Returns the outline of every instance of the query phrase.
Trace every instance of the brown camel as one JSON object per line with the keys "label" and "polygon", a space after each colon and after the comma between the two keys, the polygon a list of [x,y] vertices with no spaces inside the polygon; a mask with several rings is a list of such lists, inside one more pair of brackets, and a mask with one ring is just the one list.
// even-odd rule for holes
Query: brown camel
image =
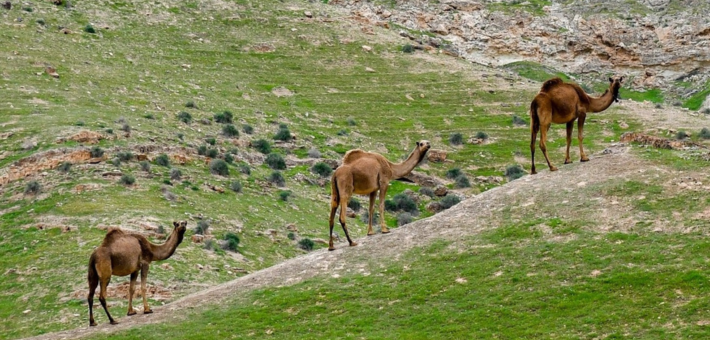
{"label": "brown camel", "polygon": [[553,166],[549,159],[546,146],[547,133],[552,123],[561,124],[566,124],[566,153],[565,164],[571,163],[569,152],[570,148],[574,121],[578,119],[578,137],[581,161],[585,162],[589,160],[583,149],[583,129],[587,112],[600,112],[606,110],[614,101],[619,102],[619,91],[623,77],[609,78],[610,86],[600,97],[590,97],[578,84],[565,83],[559,78],[554,78],[546,81],[539,92],[533,100],[530,107],[531,123],[531,141],[530,146],[532,158],[531,174],[536,174],[534,158],[535,150],[535,144],[538,130],[541,134],[540,147],[551,171],[556,171],[557,167]]}
{"label": "brown camel", "polygon": [[146,281],[150,262],[164,260],[171,256],[182,241],[186,228],[187,221],[173,222],[174,230],[164,244],[160,245],[152,244],[142,235],[125,232],[117,228],[110,229],[99,247],[95,249],[90,258],[88,269],[88,282],[89,286],[88,301],[90,317],[90,326],[96,326],[93,314],[93,298],[97,287],[100,282],[100,289],[99,300],[109,319],[111,324],[118,324],[110,315],[106,304],[107,288],[112,275],[123,276],[130,275],[128,311],[127,315],[133,315],[137,313],[132,306],[132,301],[135,289],[135,285],[139,270],[141,275],[141,291],[144,308],[144,314],[153,313],[147,304],[146,291]]}
{"label": "brown camel", "polygon": [[416,147],[404,162],[395,164],[390,162],[381,155],[364,151],[359,149],[350,150],[344,156],[342,165],[337,168],[332,177],[331,182],[332,195],[331,202],[331,210],[329,222],[330,232],[329,250],[334,250],[333,237],[334,218],[336,211],[340,206],[340,214],[339,221],[342,226],[350,246],[358,245],[350,239],[346,226],[346,212],[348,203],[353,193],[363,195],[369,195],[369,208],[368,235],[374,235],[372,225],[375,199],[379,189],[379,208],[381,229],[382,233],[389,233],[384,220],[384,202],[390,180],[401,178],[409,174],[423,159],[431,146],[429,141],[423,140],[416,143]]}

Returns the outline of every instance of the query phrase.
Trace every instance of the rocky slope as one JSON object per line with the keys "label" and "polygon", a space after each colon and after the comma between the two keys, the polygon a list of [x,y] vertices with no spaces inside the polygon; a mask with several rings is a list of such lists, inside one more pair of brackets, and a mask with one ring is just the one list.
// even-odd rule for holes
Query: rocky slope
{"label": "rocky slope", "polygon": [[[710,18],[704,14],[709,6],[707,2],[695,0],[642,0],[619,2],[596,0],[575,0],[571,1],[467,0],[418,1],[398,0],[387,4],[354,0],[334,0],[329,3],[347,8],[357,20],[385,26],[398,25],[409,30],[421,31],[426,34],[414,39],[424,39],[428,44],[431,34],[451,44],[447,50],[474,62],[497,66],[520,60],[534,61],[572,73],[583,75],[615,73],[625,74],[633,79],[633,88],[660,88],[679,98],[690,97],[706,84],[709,78],[706,72],[710,66]],[[678,86],[677,82],[684,82],[686,86]]]}

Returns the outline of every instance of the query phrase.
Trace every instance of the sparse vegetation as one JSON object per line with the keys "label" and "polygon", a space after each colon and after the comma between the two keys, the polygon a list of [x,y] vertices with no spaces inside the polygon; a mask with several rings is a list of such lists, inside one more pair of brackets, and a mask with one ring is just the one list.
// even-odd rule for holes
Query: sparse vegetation
{"label": "sparse vegetation", "polygon": [[159,165],[160,166],[168,167],[170,166],[170,162],[169,158],[167,154],[161,154],[155,158],[155,164]]}
{"label": "sparse vegetation", "polygon": [[252,143],[252,145],[255,149],[263,154],[270,154],[271,152],[271,146],[269,142],[264,139],[258,139]]}
{"label": "sparse vegetation", "polygon": [[72,165],[72,163],[68,162],[62,162],[57,168],[60,172],[65,173],[66,173],[70,172]]}
{"label": "sparse vegetation", "polygon": [[84,31],[91,34],[95,34],[96,33],[96,29],[90,24],[88,24],[84,27]]}
{"label": "sparse vegetation", "polygon": [[207,235],[209,227],[210,227],[210,223],[208,220],[202,219],[197,222],[196,227],[194,231],[195,234],[202,235]]}
{"label": "sparse vegetation", "polygon": [[309,238],[302,238],[298,243],[299,248],[304,249],[302,250],[310,251],[314,249],[315,243]]}
{"label": "sparse vegetation", "polygon": [[203,145],[199,145],[201,146],[198,146],[197,151],[198,155],[203,155],[203,156],[207,154],[207,146]]}
{"label": "sparse vegetation", "polygon": [[245,163],[241,163],[238,168],[239,168],[240,173],[247,175],[250,175],[251,173],[251,169],[249,165]]}
{"label": "sparse vegetation", "polygon": [[24,192],[26,194],[36,195],[42,192],[42,187],[39,182],[35,180],[31,180],[26,184]]}
{"label": "sparse vegetation", "polygon": [[333,171],[331,167],[327,164],[323,162],[318,162],[312,166],[311,171],[316,174],[317,174],[321,177],[329,177],[332,173]]}
{"label": "sparse vegetation", "polygon": [[232,124],[233,122],[233,113],[230,111],[223,111],[223,112],[215,114],[214,117],[215,122],[219,123],[228,124]]}
{"label": "sparse vegetation", "polygon": [[293,192],[285,190],[279,192],[279,199],[282,201],[288,201],[289,197],[293,194],[291,193]]}
{"label": "sparse vegetation", "polygon": [[265,162],[271,169],[278,170],[282,170],[286,169],[286,165],[284,160],[282,156],[276,153],[270,153],[266,158]]}
{"label": "sparse vegetation", "polygon": [[240,238],[234,233],[229,232],[225,234],[225,240],[226,242],[224,248],[226,250],[234,251],[234,252],[238,251],[238,247],[240,242]]}
{"label": "sparse vegetation", "polygon": [[147,161],[142,161],[139,163],[142,171],[146,172],[150,172],[150,163]]}
{"label": "sparse vegetation", "polygon": [[688,134],[684,131],[683,130],[679,130],[676,134],[675,138],[678,140],[683,140],[687,138],[688,138]]}
{"label": "sparse vegetation", "polygon": [[119,182],[120,183],[127,186],[133,185],[135,182],[135,177],[129,174],[123,174],[120,179]]}
{"label": "sparse vegetation", "polygon": [[191,114],[185,111],[181,111],[177,116],[179,121],[183,122],[183,123],[187,124],[191,123],[192,119],[192,118]]}
{"label": "sparse vegetation", "polygon": [[244,133],[248,134],[249,135],[253,134],[254,131],[252,126],[248,124],[243,124],[242,128]]}
{"label": "sparse vegetation", "polygon": [[353,117],[348,117],[346,121],[349,126],[356,126],[357,124],[357,123]]}
{"label": "sparse vegetation", "polygon": [[216,139],[212,137],[210,137],[205,139],[206,143],[213,146],[216,144]]}
{"label": "sparse vegetation", "polygon": [[504,175],[509,179],[507,180],[511,181],[517,179],[525,175],[526,173],[524,169],[518,164],[513,164],[515,165],[510,165],[506,167]]}
{"label": "sparse vegetation", "polygon": [[401,50],[405,53],[413,53],[415,50],[414,46],[410,44],[406,44],[402,46]]}
{"label": "sparse vegetation", "polygon": [[90,149],[90,154],[92,158],[99,158],[103,156],[104,152],[104,151],[101,147],[97,146],[95,146]]}
{"label": "sparse vegetation", "polygon": [[480,131],[475,134],[475,138],[478,139],[485,141],[489,139],[489,135],[487,133]]}
{"label": "sparse vegetation", "polygon": [[410,213],[406,212],[404,212],[397,215],[397,222],[398,226],[402,226],[410,223],[413,221],[413,217]]}
{"label": "sparse vegetation", "polygon": [[287,235],[287,237],[288,239],[293,241],[294,240],[296,239],[296,235],[293,232],[289,232]]}
{"label": "sparse vegetation", "polygon": [[170,172],[170,179],[176,181],[180,181],[182,177],[182,171],[176,168],[172,168]]}
{"label": "sparse vegetation", "polygon": [[131,152],[127,151],[128,152],[121,152],[117,153],[117,157],[120,161],[127,162],[132,160],[134,156]]}
{"label": "sparse vegetation", "polygon": [[463,174],[455,178],[455,187],[458,188],[466,188],[471,187],[470,181],[469,180],[467,176]]}
{"label": "sparse vegetation", "polygon": [[197,108],[196,103],[195,105],[194,101],[188,101],[187,103],[186,101],[185,107],[188,108]]}
{"label": "sparse vegetation", "polygon": [[308,156],[311,158],[321,158],[321,153],[318,149],[314,148],[312,148],[308,150]]}
{"label": "sparse vegetation", "polygon": [[280,187],[284,186],[285,184],[285,180],[281,172],[279,171],[274,171],[268,176],[268,181],[275,184]]}
{"label": "sparse vegetation", "polygon": [[209,148],[208,150],[207,148],[205,155],[210,158],[217,158],[219,154],[219,152],[217,149],[213,148]]}
{"label": "sparse vegetation", "polygon": [[460,133],[454,133],[450,135],[449,139],[449,143],[454,146],[463,144],[463,135]]}
{"label": "sparse vegetation", "polygon": [[399,193],[393,197],[390,203],[385,202],[385,208],[391,211],[403,211],[412,213],[413,212],[418,212],[418,208],[416,202],[409,196],[403,193]]}
{"label": "sparse vegetation", "polygon": [[238,193],[242,192],[242,185],[240,181],[232,181],[230,185],[230,189],[235,192]]}
{"label": "sparse vegetation", "polygon": [[287,126],[282,124],[279,128],[278,132],[273,137],[275,140],[286,141],[286,142],[292,140],[292,135],[290,131]]}
{"label": "sparse vegetation", "polygon": [[459,197],[455,195],[447,195],[441,199],[439,203],[443,209],[448,209],[459,203],[461,201]]}
{"label": "sparse vegetation", "polygon": [[421,187],[418,192],[423,195],[432,198],[435,196],[434,190],[428,187]]}
{"label": "sparse vegetation", "polygon": [[516,115],[513,115],[512,122],[513,125],[516,126],[526,126],[528,125],[527,121]]}
{"label": "sparse vegetation", "polygon": [[352,197],[349,201],[348,203],[348,207],[352,209],[352,210],[356,212],[360,210],[361,208],[361,202],[356,198]]}
{"label": "sparse vegetation", "polygon": [[234,160],[234,159],[231,153],[227,153],[224,155],[224,159],[228,164],[232,164]]}
{"label": "sparse vegetation", "polygon": [[222,129],[222,134],[227,137],[237,137],[239,136],[239,132],[235,126],[231,124],[226,124]]}
{"label": "sparse vegetation", "polygon": [[463,174],[460,168],[452,168],[446,171],[446,177],[450,179],[455,179]]}
{"label": "sparse vegetation", "polygon": [[229,169],[228,165],[224,160],[220,159],[214,159],[209,163],[210,171],[213,175],[214,174],[222,176],[229,176]]}
{"label": "sparse vegetation", "polygon": [[704,139],[710,139],[710,129],[706,128],[702,128],[698,135],[699,138]]}

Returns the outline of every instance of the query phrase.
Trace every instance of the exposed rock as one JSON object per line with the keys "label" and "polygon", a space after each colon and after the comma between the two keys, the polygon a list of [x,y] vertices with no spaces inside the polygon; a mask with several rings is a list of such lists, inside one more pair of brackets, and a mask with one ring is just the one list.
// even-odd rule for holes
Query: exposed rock
{"label": "exposed rock", "polygon": [[346,211],[346,217],[353,218],[357,217],[357,215],[355,211],[353,209],[348,207]]}
{"label": "exposed rock", "polygon": [[625,143],[636,142],[645,145],[649,145],[656,148],[681,150],[689,148],[689,147],[706,148],[705,146],[695,143],[691,141],[675,140],[632,132],[626,132],[620,137],[620,141]]}
{"label": "exposed rock", "polygon": [[50,66],[49,66],[45,68],[45,72],[49,75],[55,78],[59,78],[59,74],[57,73],[56,69]]}
{"label": "exposed rock", "polygon": [[434,193],[435,195],[441,197],[446,196],[447,192],[448,194],[448,189],[446,186],[442,185],[439,185],[435,188]]}
{"label": "exposed rock", "polygon": [[195,234],[191,236],[191,241],[194,243],[203,243],[205,238],[204,239],[204,235],[199,234]]}
{"label": "exposed rock", "polygon": [[363,45],[362,48],[363,51],[366,52],[370,52],[372,51],[372,47],[367,45]]}
{"label": "exposed rock", "polygon": [[447,152],[443,150],[435,149],[430,149],[427,154],[427,159],[432,162],[445,162],[447,157]]}
{"label": "exposed rock", "polygon": [[270,91],[277,97],[290,97],[294,95],[291,91],[284,87],[277,87],[275,88],[274,88]]}
{"label": "exposed rock", "polygon": [[79,143],[92,144],[98,144],[100,140],[106,139],[101,133],[85,130],[83,130],[67,138],[58,138],[56,143],[63,143],[69,140],[74,141]]}
{"label": "exposed rock", "polygon": [[434,213],[435,213],[439,212],[443,210],[443,208],[439,202],[435,201],[428,203],[426,207],[427,211]]}
{"label": "exposed rock", "polygon": [[310,11],[306,11],[304,12],[304,16],[306,16],[308,18],[312,18],[313,16],[312,12]]}
{"label": "exposed rock", "polygon": [[367,72],[373,73],[376,71],[370,67],[366,67],[365,70]]}
{"label": "exposed rock", "polygon": [[404,178],[417,184],[424,187],[435,187],[444,184],[436,178],[428,175],[413,171]]}
{"label": "exposed rock", "polygon": [[0,187],[10,182],[34,175],[57,167],[62,163],[67,162],[74,164],[79,164],[87,162],[91,160],[91,155],[89,150],[84,148],[78,149],[67,149],[61,148],[37,153],[33,155],[17,161],[11,165],[0,170]]}
{"label": "exposed rock", "polygon": [[10,10],[12,7],[12,5],[10,1],[5,1],[2,5],[2,7],[8,10]]}

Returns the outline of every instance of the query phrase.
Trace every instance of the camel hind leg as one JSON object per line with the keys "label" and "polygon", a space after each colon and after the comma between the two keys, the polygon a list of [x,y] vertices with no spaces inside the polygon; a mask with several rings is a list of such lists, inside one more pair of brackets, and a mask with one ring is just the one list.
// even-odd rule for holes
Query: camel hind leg
{"label": "camel hind leg", "polygon": [[540,144],[539,144],[547,163],[550,170],[551,171],[558,171],[557,167],[553,166],[550,161],[549,158],[546,146],[547,134],[551,124],[549,122],[545,123],[541,122],[540,131],[541,135]]}
{"label": "camel hind leg", "polygon": [[578,121],[578,138],[580,153],[580,160],[581,162],[585,162],[589,161],[589,159],[585,153],[583,149],[583,130],[584,124],[586,117],[586,113],[580,113]]}
{"label": "camel hind leg", "polygon": [[374,232],[372,227],[374,216],[374,206],[376,198],[377,191],[373,191],[375,192],[370,193],[369,197],[368,218],[368,228],[367,235],[370,236],[374,235]]}
{"label": "camel hind leg", "polygon": [[566,124],[566,149],[565,160],[564,164],[568,164],[572,163],[569,152],[570,151],[571,141],[574,123],[574,120],[567,123]]}
{"label": "camel hind leg", "polygon": [[135,309],[133,309],[133,307],[132,302],[135,291],[135,284],[137,279],[138,273],[138,271],[136,271],[132,273],[131,272],[130,277],[129,293],[128,300],[128,307],[127,316],[135,315],[136,313]]}
{"label": "camel hind leg", "polygon": [[352,241],[349,235],[346,225],[346,216],[347,206],[350,197],[346,196],[345,197],[341,196],[340,205],[340,209],[339,220],[343,229],[350,246],[357,246],[358,244]]}
{"label": "camel hind leg", "polygon": [[147,300],[147,292],[146,290],[147,278],[149,270],[149,264],[147,263],[142,264],[140,271],[141,273],[141,291],[144,308],[144,314],[154,313],[153,312],[148,305]]}
{"label": "camel hind leg", "polygon": [[93,264],[94,263],[90,263],[89,267],[88,282],[89,288],[89,292],[87,298],[89,309],[90,322],[90,326],[96,326],[97,324],[95,321],[93,313],[93,304],[95,292],[97,287],[99,283],[99,279]]}
{"label": "camel hind leg", "polygon": [[[106,301],[107,293],[107,287],[110,281],[111,275],[111,271],[110,264],[107,272],[105,268],[101,268],[107,266],[99,264],[97,270],[99,274],[100,287],[99,300],[111,324],[118,324],[118,322],[113,319],[108,309]],[[108,273],[108,275],[105,274]]]}
{"label": "camel hind leg", "polygon": [[331,210],[329,219],[330,237],[329,242],[329,246],[328,250],[330,251],[335,250],[334,243],[333,231],[334,225],[334,220],[335,214],[339,206],[339,202],[337,198],[333,197],[331,201]]}
{"label": "camel hind leg", "polygon": [[389,182],[380,183],[379,205],[380,219],[381,232],[384,233],[388,233],[390,232],[386,225],[386,223],[384,213],[384,205],[386,194],[388,187]]}

